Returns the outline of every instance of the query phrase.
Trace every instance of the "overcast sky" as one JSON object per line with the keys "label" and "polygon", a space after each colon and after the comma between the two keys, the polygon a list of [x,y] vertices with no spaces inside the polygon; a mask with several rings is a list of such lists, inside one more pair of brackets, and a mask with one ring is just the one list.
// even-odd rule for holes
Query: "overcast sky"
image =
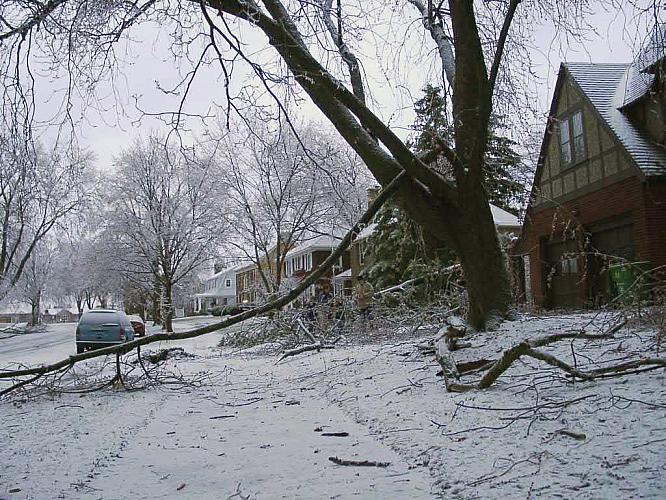
{"label": "overcast sky", "polygon": [[[151,129],[164,132],[169,129],[151,117],[138,120],[141,114],[135,107],[136,101],[148,113],[177,109],[180,95],[168,96],[157,88],[169,88],[183,76],[168,49],[169,45],[168,34],[149,24],[144,24],[132,33],[133,43],[118,45],[117,54],[124,62],[116,74],[101,85],[97,93],[102,99],[91,107],[74,111],[85,117],[76,128],[80,143],[97,154],[99,168],[106,169],[110,167],[113,157],[140,135],[147,135]],[[549,105],[558,68],[561,61],[630,62],[647,34],[647,21],[643,18],[638,25],[631,12],[620,14],[600,11],[586,20],[597,31],[584,41],[570,40],[556,36],[553,28],[546,25],[539,27],[536,48],[531,51],[538,77],[538,107],[545,113]],[[373,100],[372,109],[387,121],[404,137],[413,119],[412,104],[422,86],[429,81],[437,85],[438,68],[407,65],[402,68],[405,76],[399,87],[390,88],[385,77],[386,68],[374,57],[367,57],[362,60]],[[216,66],[203,71],[194,83],[188,96],[185,111],[195,114],[213,113],[215,104],[225,105],[224,84],[219,80],[220,72]],[[305,102],[299,106],[298,112],[304,118],[324,121],[312,104]],[[46,86],[53,92],[63,87],[63,83],[45,74]],[[247,82],[247,76],[240,72],[232,85],[236,90]],[[201,123],[195,119],[187,119],[194,130],[201,130]],[[256,57],[268,57],[262,53]]]}

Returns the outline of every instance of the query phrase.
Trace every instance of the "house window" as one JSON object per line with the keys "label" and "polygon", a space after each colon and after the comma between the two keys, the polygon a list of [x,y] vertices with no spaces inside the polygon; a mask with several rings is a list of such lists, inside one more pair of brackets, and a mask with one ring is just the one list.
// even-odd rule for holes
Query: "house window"
{"label": "house window", "polygon": [[568,258],[563,258],[560,262],[560,275],[574,274],[578,274],[578,261],[577,257],[570,257]]}
{"label": "house window", "polygon": [[311,270],[312,268],[312,254],[308,254],[305,256],[306,264],[306,270]]}
{"label": "house window", "polygon": [[580,110],[569,117],[564,119],[560,122],[559,131],[560,146],[561,158],[563,165],[568,166],[580,162],[586,158],[586,153],[582,113]]}
{"label": "house window", "polygon": [[226,287],[229,288],[231,287],[231,281],[230,279],[226,279],[225,284]]}

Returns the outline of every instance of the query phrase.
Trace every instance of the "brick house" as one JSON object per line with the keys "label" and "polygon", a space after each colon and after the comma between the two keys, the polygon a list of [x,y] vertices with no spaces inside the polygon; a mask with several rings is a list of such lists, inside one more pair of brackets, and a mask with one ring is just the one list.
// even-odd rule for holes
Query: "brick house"
{"label": "brick house", "polygon": [[268,280],[274,279],[277,275],[277,269],[278,261],[280,261],[280,274],[284,283],[285,271],[285,250],[289,249],[281,241],[279,255],[277,243],[273,245],[264,255],[260,257],[259,265],[255,262],[242,264],[234,268],[235,279],[236,299],[236,304],[245,306],[255,305],[265,299],[266,293],[266,287],[261,276],[260,269]]}
{"label": "brick house", "polygon": [[664,43],[666,26],[661,25],[635,61],[627,64],[565,63],[561,65],[535,175],[530,202],[520,238],[515,248],[516,261],[522,270],[518,293],[524,301],[547,307],[579,308],[599,305],[609,299],[607,266],[620,261],[648,261],[654,267],[666,265],[666,51]]}

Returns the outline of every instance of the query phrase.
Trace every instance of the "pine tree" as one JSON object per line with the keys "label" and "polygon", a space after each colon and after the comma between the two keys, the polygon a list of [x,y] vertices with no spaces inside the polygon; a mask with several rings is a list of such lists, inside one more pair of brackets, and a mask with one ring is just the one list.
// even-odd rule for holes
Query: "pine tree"
{"label": "pine tree", "polygon": [[[450,265],[454,258],[453,252],[445,248],[434,252],[424,239],[422,229],[401,209],[390,201],[378,213],[375,220],[377,227],[369,242],[373,252],[373,263],[367,270],[368,279],[378,288],[385,288],[416,277],[425,276],[436,277],[438,269]],[[509,138],[498,135],[496,131],[502,129],[499,117],[492,118],[488,143],[485,181],[489,202],[512,213],[516,213],[524,186],[514,178],[521,161],[514,148],[517,144]],[[413,127],[417,136],[408,144],[417,154],[434,148],[435,137],[446,142],[452,142],[452,129],[447,118],[446,103],[439,87],[428,85],[423,89],[424,96],[415,103],[416,120]],[[450,166],[441,160],[434,167],[452,180],[453,175],[447,175]]]}

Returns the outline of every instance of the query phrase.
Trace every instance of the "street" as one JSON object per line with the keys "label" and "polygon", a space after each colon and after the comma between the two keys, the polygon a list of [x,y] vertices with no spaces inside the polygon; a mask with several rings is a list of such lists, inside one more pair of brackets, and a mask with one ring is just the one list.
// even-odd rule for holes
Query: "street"
{"label": "street", "polygon": [[76,353],[75,340],[76,323],[56,323],[47,325],[46,331],[29,334],[19,334],[0,339],[0,369],[6,368],[10,365],[15,363],[27,365],[46,364],[54,362]]}
{"label": "street", "polygon": [[[0,337],[0,369],[5,369],[16,364],[27,365],[36,365],[49,364],[63,359],[76,353],[75,337],[76,323],[53,323],[46,325],[46,331],[29,334],[4,335]],[[200,316],[177,319],[173,321],[174,331],[179,332],[190,330],[218,321],[220,318],[209,316]],[[210,336],[206,336],[170,343],[169,347],[179,345],[196,351],[201,349],[206,350],[210,345]],[[152,326],[149,321],[146,327],[147,336],[161,331],[160,326]],[[244,327],[241,325],[234,325],[229,331]],[[155,348],[164,347],[160,342]]]}

